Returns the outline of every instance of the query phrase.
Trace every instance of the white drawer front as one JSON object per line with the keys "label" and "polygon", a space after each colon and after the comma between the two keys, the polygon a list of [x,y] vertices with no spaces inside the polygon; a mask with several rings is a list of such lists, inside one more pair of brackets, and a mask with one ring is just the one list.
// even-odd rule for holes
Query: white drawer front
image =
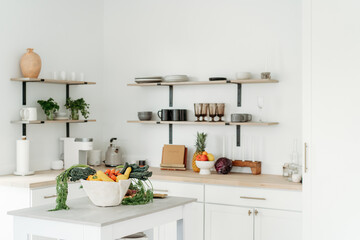
{"label": "white drawer front", "polygon": [[[56,188],[57,187],[53,186],[51,187],[35,189],[31,190],[31,205],[32,207],[46,204],[55,204],[56,196]],[[83,189],[80,189],[81,184],[79,183],[69,183],[68,188],[69,193],[68,194],[68,199],[73,199],[83,197],[87,196]]]}
{"label": "white drawer front", "polygon": [[280,190],[267,189],[257,188],[233,187],[214,185],[205,185],[205,203],[213,203],[235,205],[240,206],[255,207],[259,207],[277,209],[291,210],[298,211],[302,211],[302,194],[300,191]]}
{"label": "white drawer front", "polygon": [[196,198],[198,202],[203,202],[204,200],[204,186],[203,184],[175,182],[171,181],[167,181],[151,180],[152,183],[154,188],[154,192],[157,193],[164,193],[169,195],[170,196],[185,197],[192,198]]}

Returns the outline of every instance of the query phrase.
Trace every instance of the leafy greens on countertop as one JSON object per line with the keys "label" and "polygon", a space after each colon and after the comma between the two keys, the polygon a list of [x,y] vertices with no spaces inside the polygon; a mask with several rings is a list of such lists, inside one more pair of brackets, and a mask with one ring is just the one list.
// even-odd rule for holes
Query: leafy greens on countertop
{"label": "leafy greens on countertop", "polygon": [[87,165],[74,165],[61,173],[57,176],[56,181],[57,182],[56,189],[57,194],[56,203],[56,207],[49,211],[68,210],[69,208],[66,204],[68,193],[68,180],[72,181],[76,181],[82,179],[86,179],[90,174],[87,173],[96,173],[96,170],[95,170],[91,168]]}

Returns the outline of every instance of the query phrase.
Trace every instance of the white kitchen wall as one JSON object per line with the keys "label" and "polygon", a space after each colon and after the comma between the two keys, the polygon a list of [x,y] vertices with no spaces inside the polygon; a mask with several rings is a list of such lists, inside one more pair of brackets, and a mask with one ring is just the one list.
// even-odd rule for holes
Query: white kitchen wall
{"label": "white kitchen wall", "polygon": [[[258,96],[263,96],[265,104],[263,120],[280,122],[279,126],[263,127],[242,127],[242,134],[263,138],[263,146],[257,154],[263,163],[263,173],[281,174],[283,163],[289,161],[294,139],[301,139],[301,1],[275,0],[185,0],[181,1],[171,0],[105,0],[104,13],[104,67],[103,98],[106,103],[101,111],[103,118],[103,140],[106,141],[112,137],[118,137],[126,160],[131,161],[147,159],[152,166],[160,166],[162,145],[168,143],[168,125],[145,125],[129,124],[125,121],[137,119],[137,112],[147,110],[155,112],[162,108],[168,108],[168,87],[127,87],[126,84],[133,82],[134,77],[158,75],[187,74],[195,81],[206,80],[212,76],[223,76],[233,79],[237,71],[251,71],[257,79],[264,68],[266,58],[270,59],[269,69],[272,73],[273,78],[279,80],[280,84],[243,85],[243,107],[236,107],[236,85],[174,87],[174,108],[189,108],[189,118],[193,119],[193,102],[226,102],[226,118],[229,122],[230,113],[253,113],[256,121],[258,114],[256,104]],[[189,162],[194,151],[193,146],[197,130],[208,132],[208,151],[214,153],[216,157],[220,157],[222,152],[222,136],[226,136],[228,140],[235,137],[235,126],[180,126],[174,125],[174,144],[184,144],[190,148]],[[236,148],[235,155],[240,158],[240,148]],[[230,144],[226,156],[231,157]]]}
{"label": "white kitchen wall", "polygon": [[[64,70],[68,72],[84,72],[87,81],[97,81],[97,86],[73,86],[70,90],[70,95],[75,98],[82,97],[91,105],[91,113],[90,118],[97,118],[97,123],[71,125],[71,135],[77,137],[94,137],[98,146],[101,138],[101,99],[103,60],[103,2],[96,0],[64,0],[60,1],[54,0],[0,0],[0,104],[1,108],[0,129],[0,147],[1,151],[0,164],[0,174],[12,173],[15,168],[15,141],[21,137],[21,125],[10,124],[10,120],[19,120],[19,110],[22,106],[21,97],[21,83],[11,82],[10,77],[21,77],[19,60],[29,46],[42,57],[42,69],[40,77],[50,77],[51,72]],[[28,126],[28,137],[31,141],[31,168],[36,170],[49,169],[51,161],[58,159],[59,147],[58,138],[65,136],[65,124],[50,124],[46,125],[34,125]],[[65,85],[38,84],[28,84],[27,91],[27,106],[38,106],[38,112],[42,114],[42,111],[36,102],[39,99],[45,99],[52,97],[63,106],[65,102]]]}

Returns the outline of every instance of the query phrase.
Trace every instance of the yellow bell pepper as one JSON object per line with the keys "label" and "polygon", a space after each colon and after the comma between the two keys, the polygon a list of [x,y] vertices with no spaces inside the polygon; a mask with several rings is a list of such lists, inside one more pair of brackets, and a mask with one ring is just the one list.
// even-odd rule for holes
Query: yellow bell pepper
{"label": "yellow bell pepper", "polygon": [[116,182],[120,181],[121,180],[125,180],[129,179],[129,176],[132,170],[132,168],[130,167],[128,167],[123,175],[120,175],[116,177]]}
{"label": "yellow bell pepper", "polygon": [[99,180],[100,178],[100,181],[114,182],[111,178],[106,175],[103,171],[99,170],[98,170],[96,174],[98,178]]}

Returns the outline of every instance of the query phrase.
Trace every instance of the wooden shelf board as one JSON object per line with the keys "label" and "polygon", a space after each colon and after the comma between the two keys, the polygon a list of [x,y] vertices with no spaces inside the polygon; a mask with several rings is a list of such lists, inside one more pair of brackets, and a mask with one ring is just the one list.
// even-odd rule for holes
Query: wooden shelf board
{"label": "wooden shelf board", "polygon": [[224,126],[228,124],[229,125],[235,125],[254,126],[267,126],[280,124],[277,122],[244,122],[238,123],[218,122],[204,122],[184,121],[145,121],[133,120],[129,120],[128,123],[150,124],[165,124],[184,125],[217,125]]}
{"label": "wooden shelf board", "polygon": [[18,120],[20,121],[11,121],[11,123],[24,124],[36,124],[53,123],[79,123],[92,122],[96,122],[96,120],[48,120],[40,121],[42,120],[30,121],[24,121]]}
{"label": "wooden shelf board", "polygon": [[35,78],[12,78],[9,80],[13,81],[24,82],[35,82],[42,83],[59,84],[77,85],[93,85],[97,83],[95,82],[80,81],[62,80],[47,79]]}
{"label": "wooden shelf board", "polygon": [[[186,85],[211,85],[228,84],[228,82],[224,80],[220,81],[201,81],[175,82],[171,82],[151,83],[139,83],[141,84],[135,83],[127,84],[127,86],[167,86]],[[265,79],[249,79],[245,80],[230,80],[230,83],[235,84],[240,84],[238,83],[245,84],[264,83],[276,83],[280,82],[277,80],[269,79],[270,80]]]}
{"label": "wooden shelf board", "polygon": [[277,125],[280,123],[276,122],[237,122],[239,123],[235,122],[231,122],[228,124],[233,125],[243,125],[247,126],[245,125],[250,126],[254,125],[257,126],[264,126]]}

